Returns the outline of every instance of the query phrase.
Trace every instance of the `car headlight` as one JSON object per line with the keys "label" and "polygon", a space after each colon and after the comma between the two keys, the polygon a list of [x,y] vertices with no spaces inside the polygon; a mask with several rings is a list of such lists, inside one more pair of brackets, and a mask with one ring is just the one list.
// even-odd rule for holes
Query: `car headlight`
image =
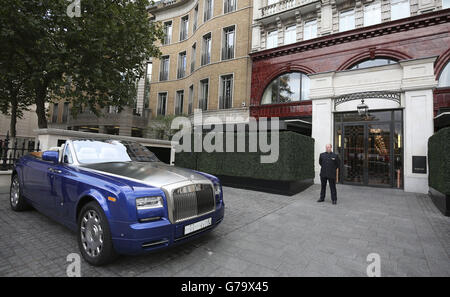
{"label": "car headlight", "polygon": [[214,187],[215,195],[220,195],[221,193],[221,187],[219,183],[214,183]]}
{"label": "car headlight", "polygon": [[157,208],[163,207],[163,200],[161,196],[154,196],[152,197],[147,197],[137,198],[136,201],[136,206],[138,210],[143,210]]}

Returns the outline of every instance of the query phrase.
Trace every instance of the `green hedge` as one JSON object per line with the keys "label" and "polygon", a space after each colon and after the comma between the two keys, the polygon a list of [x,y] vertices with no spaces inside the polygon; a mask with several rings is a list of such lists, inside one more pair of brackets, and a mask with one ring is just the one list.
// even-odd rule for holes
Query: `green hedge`
{"label": "green hedge", "polygon": [[[245,136],[246,142],[246,152],[236,152],[238,135],[235,135],[235,152],[218,152],[209,153],[205,152],[195,153],[182,152],[175,155],[175,164],[178,166],[197,170],[215,175],[252,178],[269,180],[292,181],[308,179],[314,178],[314,139],[294,132],[286,131],[279,132],[279,154],[278,161],[274,163],[260,163],[260,155],[268,155],[268,153],[260,153],[258,144],[258,152],[248,152],[249,142],[249,137],[247,132]],[[226,147],[226,142],[224,138],[224,151]],[[270,143],[270,132],[268,143]]]}
{"label": "green hedge", "polygon": [[442,193],[450,196],[450,127],[448,127],[440,130],[430,137],[428,143],[429,181],[429,186]]}

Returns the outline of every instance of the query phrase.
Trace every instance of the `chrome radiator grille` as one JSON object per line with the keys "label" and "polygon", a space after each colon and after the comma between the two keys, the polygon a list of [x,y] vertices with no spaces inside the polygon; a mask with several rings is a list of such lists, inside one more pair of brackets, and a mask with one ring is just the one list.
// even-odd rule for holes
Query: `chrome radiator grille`
{"label": "chrome radiator grille", "polygon": [[212,187],[208,184],[197,184],[178,188],[173,191],[173,201],[174,205],[173,212],[173,218],[175,222],[195,217],[209,212],[214,210],[215,204],[215,200],[214,193]]}

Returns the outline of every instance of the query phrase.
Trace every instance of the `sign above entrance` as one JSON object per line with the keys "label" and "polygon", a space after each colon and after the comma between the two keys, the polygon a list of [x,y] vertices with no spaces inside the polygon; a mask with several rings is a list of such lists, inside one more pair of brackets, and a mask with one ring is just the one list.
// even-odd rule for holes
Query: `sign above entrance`
{"label": "sign above entrance", "polygon": [[393,101],[399,104],[400,106],[401,102],[401,96],[400,92],[384,91],[369,91],[367,92],[362,92],[347,94],[342,95],[334,97],[334,104],[335,108],[339,105],[346,102],[355,100],[368,99],[381,99]]}

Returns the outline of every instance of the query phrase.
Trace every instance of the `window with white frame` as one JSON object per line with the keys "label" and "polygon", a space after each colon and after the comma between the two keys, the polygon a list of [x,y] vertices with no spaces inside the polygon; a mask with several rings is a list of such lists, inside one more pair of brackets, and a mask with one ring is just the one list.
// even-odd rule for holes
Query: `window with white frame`
{"label": "window with white frame", "polygon": [[450,8],[450,0],[442,0],[442,9]]}
{"label": "window with white frame", "polygon": [[213,0],[204,0],[204,16],[203,21],[205,22],[212,18],[213,12]]}
{"label": "window with white frame", "polygon": [[288,44],[295,43],[296,41],[296,25],[286,26],[284,33],[284,44]]}
{"label": "window with white frame", "polygon": [[314,38],[318,37],[317,36],[317,20],[310,20],[312,21],[305,22],[304,26],[303,39],[306,40]]}
{"label": "window with white frame", "polygon": [[447,63],[447,64],[441,72],[439,76],[438,87],[450,87],[450,62]]}
{"label": "window with white frame", "polygon": [[208,104],[209,86],[209,79],[205,79],[200,81],[200,92],[199,101],[198,105],[199,109],[203,110],[207,110],[208,108]]}
{"label": "window with white frame", "polygon": [[341,32],[354,29],[355,27],[355,15],[354,10],[349,10],[347,11],[341,12],[339,16],[339,31]]}
{"label": "window with white frame", "polygon": [[166,114],[167,98],[167,92],[163,92],[165,93],[159,93],[158,96],[158,100],[157,115],[164,115]]}
{"label": "window with white frame", "polygon": [[190,72],[193,73],[195,69],[196,57],[196,44],[195,42],[192,46],[191,55],[191,65]]}
{"label": "window with white frame", "polygon": [[181,90],[176,92],[175,110],[175,115],[179,115],[183,113],[184,95],[184,90]]}
{"label": "window with white frame", "polygon": [[192,85],[189,87],[188,102],[188,114],[192,114],[193,112],[193,105],[194,89],[194,85]]}
{"label": "window with white frame", "polygon": [[235,36],[235,26],[229,26],[231,27],[224,28],[223,31],[222,53],[222,60],[234,59]]}
{"label": "window with white frame", "polygon": [[224,0],[224,12],[225,14],[231,12],[235,11],[236,9],[236,0]]}
{"label": "window with white frame", "polygon": [[180,27],[180,41],[187,39],[188,35],[189,18],[187,14],[186,16],[185,16],[181,18]]}
{"label": "window with white frame", "polygon": [[186,71],[186,52],[181,52],[180,54],[179,52],[178,61],[177,78],[179,79],[185,77]]}
{"label": "window with white frame", "polygon": [[220,77],[220,83],[221,81],[220,87],[219,109],[227,109],[232,107],[233,77],[232,73],[229,75],[224,75]]}
{"label": "window with white frame", "polygon": [[166,45],[171,43],[172,29],[172,21],[169,21],[164,23],[164,30],[163,28],[164,34],[163,45]]}
{"label": "window with white frame", "polygon": [[194,13],[193,26],[193,31],[194,33],[197,29],[198,21],[198,4],[197,4],[194,9]]}
{"label": "window with white frame", "polygon": [[277,45],[278,47],[278,32],[275,30],[267,33],[266,47],[267,49],[276,47]]}
{"label": "window with white frame", "polygon": [[395,20],[408,17],[410,16],[410,5],[409,0],[391,0],[391,20]]}
{"label": "window with white frame", "polygon": [[205,65],[210,63],[211,61],[211,33],[209,33],[205,35],[204,34],[203,39],[202,54],[201,61],[201,65]]}
{"label": "window with white frame", "polygon": [[364,9],[364,26],[369,26],[381,23],[381,2],[377,2],[365,6]]}
{"label": "window with white frame", "polygon": [[160,74],[160,79],[158,80],[163,81],[168,80],[169,76],[169,56],[163,56],[165,57],[161,57]]}

